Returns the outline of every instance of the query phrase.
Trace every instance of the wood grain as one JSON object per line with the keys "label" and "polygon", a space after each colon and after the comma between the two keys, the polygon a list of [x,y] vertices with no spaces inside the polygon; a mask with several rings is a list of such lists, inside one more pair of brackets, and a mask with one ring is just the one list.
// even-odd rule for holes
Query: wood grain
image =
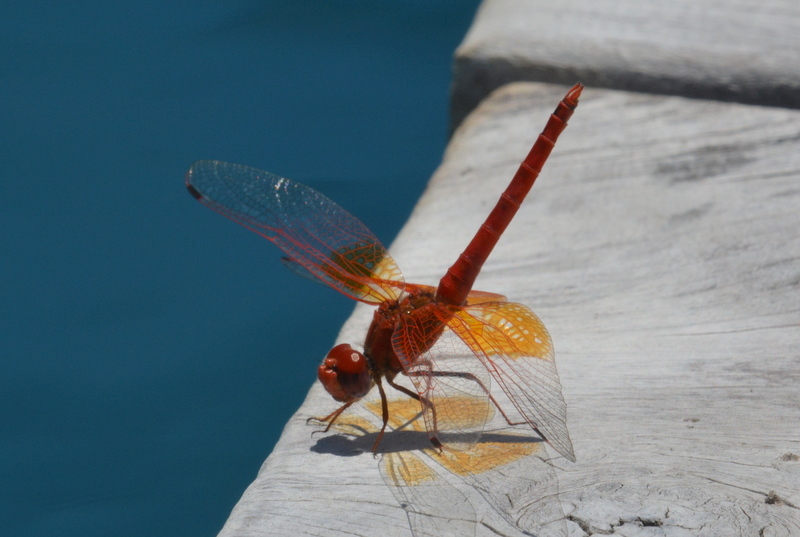
{"label": "wood grain", "polygon": [[[529,305],[543,319],[553,337],[578,463],[555,459],[570,535],[800,536],[800,112],[787,110],[586,88],[576,112],[528,198],[487,263],[475,286]],[[316,384],[220,534],[225,537],[265,535],[410,536],[406,515],[382,481],[374,458],[340,436],[312,436],[305,418],[327,414],[336,406]],[[462,125],[453,138],[441,166],[391,250],[409,281],[434,284],[476,230],[567,88],[533,84],[512,84],[493,94]],[[370,309],[359,307],[343,329],[339,340],[360,344],[370,319]],[[481,516],[492,516],[475,493],[469,498]],[[494,535],[487,525],[478,525],[478,535]]]}
{"label": "wood grain", "polygon": [[509,82],[530,81],[570,84],[580,81],[589,86],[785,107],[800,108],[800,3],[795,0],[691,0],[650,1],[627,0],[484,0],[469,32],[456,53],[451,108],[451,125],[456,126],[491,91]]}

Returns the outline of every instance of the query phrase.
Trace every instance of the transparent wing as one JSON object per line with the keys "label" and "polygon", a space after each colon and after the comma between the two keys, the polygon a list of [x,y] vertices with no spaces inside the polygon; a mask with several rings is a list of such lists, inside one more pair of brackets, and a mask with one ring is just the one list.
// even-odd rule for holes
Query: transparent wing
{"label": "transparent wing", "polygon": [[414,452],[408,451],[400,451],[382,454],[380,463],[380,471],[385,482],[401,506],[406,512],[414,537],[440,537],[451,535],[470,537],[475,535],[476,517],[474,509],[466,496],[447,481],[441,477]]}
{"label": "transparent wing", "polygon": [[477,491],[507,523],[529,535],[540,537],[565,537],[567,533],[565,518],[558,494],[558,482],[556,474],[542,442],[510,430],[486,431],[480,440],[468,453],[436,453],[428,450],[429,456],[448,470],[459,476]]}
{"label": "transparent wing", "polygon": [[[413,442],[411,432],[421,432],[424,426],[418,419],[418,408],[415,401],[405,398],[389,401],[390,423],[396,434],[408,433],[408,443],[401,436],[381,446],[389,450],[381,455],[380,469],[384,480],[407,514],[414,536],[473,535],[475,531],[475,509],[468,496],[448,481],[454,477],[479,492],[491,507],[493,512],[508,524],[526,534],[541,537],[563,537],[567,534],[564,516],[558,496],[558,481],[541,440],[506,427],[486,432],[469,451],[441,451]],[[496,532],[506,535],[493,514],[483,516],[481,520]],[[463,397],[457,401],[464,409],[483,404]],[[380,415],[379,401],[367,403],[367,409],[376,417]],[[473,415],[482,424],[487,416]]]}
{"label": "transparent wing", "polygon": [[566,422],[566,407],[556,366],[551,338],[541,320],[528,308],[521,304],[505,302],[483,302],[458,309],[447,324],[482,362],[518,412],[529,425],[542,434],[555,450],[569,460],[575,462],[575,457]]}
{"label": "transparent wing", "polygon": [[394,261],[380,242],[365,225],[334,202],[312,188],[255,168],[216,161],[198,161],[192,165],[186,175],[186,184],[190,193],[203,204],[273,242],[287,254],[291,261],[303,268],[294,270],[301,274],[305,271],[351,298],[373,304],[397,298],[402,291],[404,284],[401,272]]}

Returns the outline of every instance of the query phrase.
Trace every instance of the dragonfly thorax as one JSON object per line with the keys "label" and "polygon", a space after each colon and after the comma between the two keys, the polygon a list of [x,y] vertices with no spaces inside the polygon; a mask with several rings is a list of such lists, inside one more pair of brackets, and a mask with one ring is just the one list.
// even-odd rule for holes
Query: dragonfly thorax
{"label": "dragonfly thorax", "polygon": [[414,361],[434,343],[444,326],[440,315],[436,313],[439,309],[434,301],[433,291],[421,287],[403,295],[399,300],[383,302],[376,311],[364,343],[364,353],[378,375],[392,379],[399,373],[404,373],[409,364],[404,362]]}

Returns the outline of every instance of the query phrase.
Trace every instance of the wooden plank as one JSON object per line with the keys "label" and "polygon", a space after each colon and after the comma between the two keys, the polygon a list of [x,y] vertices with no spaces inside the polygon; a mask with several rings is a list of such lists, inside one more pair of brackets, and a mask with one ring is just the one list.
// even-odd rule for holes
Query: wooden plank
{"label": "wooden plank", "polygon": [[456,53],[451,109],[452,126],[456,126],[491,91],[509,82],[530,81],[570,84],[580,81],[590,86],[794,108],[800,108],[800,5],[796,0],[678,0],[647,2],[632,0],[563,0],[556,2],[540,0],[484,0],[471,29]]}
{"label": "wooden plank", "polygon": [[[480,275],[477,286],[531,306],[548,326],[554,341],[578,463],[555,459],[570,536],[591,534],[692,536],[800,535],[800,112],[588,88],[536,185]],[[316,384],[220,533],[223,537],[267,535],[410,536],[407,516],[378,474],[378,461],[368,452],[371,439],[355,440],[333,434],[312,436],[306,418],[328,414],[336,406]],[[501,89],[484,102],[454,135],[442,164],[391,251],[411,282],[434,284],[460,252],[508,181],[566,88],[534,84],[516,84]],[[339,341],[362,342],[372,309],[359,307],[343,329]],[[480,496],[465,489],[478,514],[487,522],[492,515]],[[497,535],[488,525],[478,524],[477,536]]]}

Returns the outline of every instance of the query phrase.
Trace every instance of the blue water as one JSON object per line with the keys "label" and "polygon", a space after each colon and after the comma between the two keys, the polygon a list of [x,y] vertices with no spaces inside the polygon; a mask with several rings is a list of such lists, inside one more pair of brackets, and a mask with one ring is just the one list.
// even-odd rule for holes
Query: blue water
{"label": "blue water", "polygon": [[214,158],[267,169],[318,188],[362,219],[387,245],[393,239],[440,159],[446,139],[451,56],[468,27],[479,0],[331,0],[139,2],[128,5],[86,0],[71,2],[22,2],[5,6],[0,21],[0,407],[0,534],[7,536],[95,536],[214,535],[274,445],[285,422],[298,407],[315,377],[315,369],[354,304],[340,294],[296,277],[283,268],[273,245],[203,208],[184,191],[183,175],[192,160]]}

